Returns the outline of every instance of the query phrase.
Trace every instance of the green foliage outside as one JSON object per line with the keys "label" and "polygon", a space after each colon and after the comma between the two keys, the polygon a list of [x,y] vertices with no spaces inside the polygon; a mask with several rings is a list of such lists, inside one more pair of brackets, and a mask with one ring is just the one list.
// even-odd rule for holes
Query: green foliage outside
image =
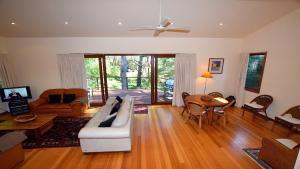
{"label": "green foliage outside", "polygon": [[[136,89],[138,88],[150,90],[151,88],[151,56],[126,56],[128,63],[128,67],[126,75],[128,84],[128,89]],[[106,66],[108,89],[111,90],[118,89],[122,89],[121,66],[121,56],[106,56]],[[160,58],[158,61],[158,81],[159,79],[158,89],[163,90],[165,80],[174,79],[174,70],[175,58]],[[100,84],[99,63],[97,58],[86,58],[85,61],[86,71],[88,82],[88,87],[95,89],[100,88]],[[137,87],[139,65],[141,70],[140,72],[141,86]]]}

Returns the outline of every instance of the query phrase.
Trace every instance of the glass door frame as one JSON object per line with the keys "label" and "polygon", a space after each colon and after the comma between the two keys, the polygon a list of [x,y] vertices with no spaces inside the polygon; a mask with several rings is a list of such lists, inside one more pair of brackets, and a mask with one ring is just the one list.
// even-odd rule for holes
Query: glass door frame
{"label": "glass door frame", "polygon": [[84,58],[98,58],[99,64],[99,72],[100,76],[101,92],[102,102],[96,103],[92,105],[95,106],[100,106],[105,105],[109,95],[108,94],[107,76],[106,65],[106,56],[120,56],[125,55],[136,56],[134,55],[140,56],[138,55],[150,56],[151,60],[151,105],[160,105],[171,104],[171,102],[164,101],[160,102],[158,102],[158,96],[157,98],[158,90],[158,59],[161,58],[175,58],[175,54],[84,54]]}
{"label": "glass door frame", "polygon": [[[170,102],[166,101],[162,101],[158,102],[158,69],[158,62],[159,58],[175,58],[175,54],[151,54],[152,59],[151,60],[152,65],[151,66],[151,70],[153,69],[153,71],[151,71],[151,78],[152,83],[151,84],[151,88],[153,85],[153,90],[151,91],[152,95],[151,97],[152,103],[152,104],[157,105],[173,104]],[[155,73],[152,73],[153,72]]]}
{"label": "glass door frame", "polygon": [[100,106],[105,105],[106,102],[108,98],[107,80],[106,68],[105,55],[101,54],[86,54],[85,53],[84,58],[94,58],[98,59],[99,71],[100,78],[101,90],[100,88],[101,92],[102,101],[99,101],[99,103],[93,103],[92,106]]}

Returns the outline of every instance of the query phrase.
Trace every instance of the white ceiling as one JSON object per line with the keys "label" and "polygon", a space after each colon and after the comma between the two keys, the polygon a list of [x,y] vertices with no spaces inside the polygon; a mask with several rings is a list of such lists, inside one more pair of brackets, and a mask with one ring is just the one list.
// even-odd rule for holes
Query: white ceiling
{"label": "white ceiling", "polygon": [[[75,37],[82,36],[113,37],[145,37],[154,35],[152,31],[132,32],[128,31],[129,28],[139,26],[153,26],[158,24],[159,4],[159,0],[0,0],[0,36],[9,37]],[[192,31],[188,34],[176,33],[163,33],[160,37],[242,37],[254,31],[288,13],[300,7],[300,0],[162,0],[162,15],[170,18],[175,22],[174,27],[184,27],[188,28]],[[66,20],[70,23],[67,25],[63,24]],[[120,20],[124,25],[118,26]],[[220,21],[225,25],[219,26]],[[15,25],[10,24],[15,21]]]}

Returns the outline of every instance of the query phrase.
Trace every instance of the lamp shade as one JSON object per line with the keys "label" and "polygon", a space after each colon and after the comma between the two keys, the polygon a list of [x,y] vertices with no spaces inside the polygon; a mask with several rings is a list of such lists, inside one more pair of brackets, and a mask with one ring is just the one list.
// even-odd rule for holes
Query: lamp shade
{"label": "lamp shade", "polygon": [[206,78],[212,78],[212,75],[209,71],[205,71],[201,76],[201,77]]}

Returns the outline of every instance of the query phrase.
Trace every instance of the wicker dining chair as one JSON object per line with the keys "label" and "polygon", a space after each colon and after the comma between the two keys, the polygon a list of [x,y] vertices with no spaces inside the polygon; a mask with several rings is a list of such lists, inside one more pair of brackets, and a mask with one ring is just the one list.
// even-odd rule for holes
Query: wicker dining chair
{"label": "wicker dining chair", "polygon": [[246,110],[253,113],[253,119],[258,114],[262,115],[266,117],[268,117],[266,110],[268,110],[267,109],[273,101],[273,97],[269,95],[260,95],[255,98],[249,103],[245,103],[242,107],[243,110],[242,115],[243,117],[245,110]]}
{"label": "wicker dining chair", "polygon": [[218,92],[212,92],[207,95],[215,98],[218,97],[220,97],[224,98],[222,93]]}
{"label": "wicker dining chair", "polygon": [[188,119],[187,121],[193,118],[197,118],[199,121],[199,128],[202,128],[202,119],[205,117],[207,120],[208,122],[207,112],[203,106],[195,102],[191,101],[187,101],[187,107],[188,115],[189,113]]}
{"label": "wicker dining chair", "polygon": [[300,105],[298,105],[293,107],[292,107],[286,111],[282,114],[275,117],[275,122],[273,124],[272,131],[277,122],[278,123],[281,124],[289,128],[290,130],[289,134],[288,135],[292,133],[294,131],[298,131],[296,130],[300,129]]}
{"label": "wicker dining chair", "polygon": [[181,114],[182,116],[186,110],[187,112],[187,105],[185,100],[187,96],[190,96],[190,94],[186,92],[182,92],[182,99],[184,103],[184,108]]}
{"label": "wicker dining chair", "polygon": [[235,102],[235,100],[233,100],[224,106],[219,108],[220,107],[215,108],[213,111],[214,115],[218,117],[218,119],[221,117],[223,117],[223,122],[224,126],[225,126],[228,120],[227,119],[227,109],[232,106]]}

